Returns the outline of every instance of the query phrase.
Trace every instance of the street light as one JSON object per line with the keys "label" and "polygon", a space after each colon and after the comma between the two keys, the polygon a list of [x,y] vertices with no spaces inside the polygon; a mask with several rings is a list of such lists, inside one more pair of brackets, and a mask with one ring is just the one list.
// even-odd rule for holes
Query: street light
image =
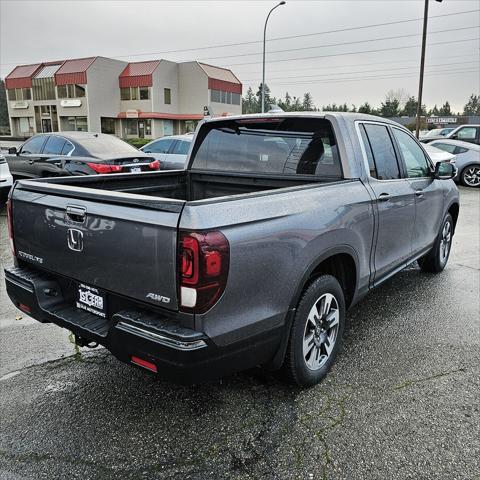
{"label": "street light", "polygon": [[261,101],[261,110],[263,114],[265,110],[265,59],[266,37],[266,31],[268,20],[271,14],[274,10],[280,6],[284,5],[287,3],[285,1],[281,1],[281,2],[271,9],[267,16],[264,27],[263,50],[263,73],[262,78]]}
{"label": "street light", "polygon": [[[420,124],[421,115],[422,99],[423,88],[424,68],[425,60],[426,40],[427,34],[428,12],[429,0],[425,0],[424,13],[422,45],[421,60],[420,69],[419,88],[417,109],[416,128],[416,137],[419,138]],[[442,0],[435,0],[438,2],[442,3]]]}

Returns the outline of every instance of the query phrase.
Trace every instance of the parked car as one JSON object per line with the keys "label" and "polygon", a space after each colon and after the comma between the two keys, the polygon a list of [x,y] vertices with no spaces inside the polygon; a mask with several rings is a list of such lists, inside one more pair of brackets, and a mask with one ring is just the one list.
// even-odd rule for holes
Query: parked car
{"label": "parked car", "polygon": [[480,145],[480,125],[476,124],[470,124],[466,125],[462,125],[458,127],[448,134],[445,138],[453,140],[459,140]]}
{"label": "parked car", "polygon": [[432,161],[433,165],[439,162],[455,163],[456,159],[455,155],[444,150],[437,148],[430,143],[428,144],[424,144],[423,147]]}
{"label": "parked car", "polygon": [[19,309],[41,322],[52,322],[74,332],[78,345],[104,344],[118,359],[182,383],[195,382],[260,365],[271,370],[280,369],[288,380],[303,387],[315,384],[326,375],[341,347],[347,309],[360,300],[365,294],[417,259],[423,271],[440,273],[447,265],[460,206],[452,164],[441,162],[434,166],[418,142],[405,128],[387,119],[361,114],[311,112],[250,115],[207,119],[199,125],[185,170],[126,175],[25,180],[15,183],[8,206],[8,223],[16,266],[5,269],[8,296]]}
{"label": "parked car", "polygon": [[164,170],[181,169],[185,169],[187,156],[193,139],[193,134],[181,135],[164,137],[154,140],[139,149],[147,154],[151,155],[160,162],[160,169]]}
{"label": "parked car", "polygon": [[446,139],[444,140],[437,140],[428,145],[430,145],[436,148],[455,155],[456,158],[455,163],[458,173],[454,180],[461,182],[463,185],[476,188],[480,187],[480,146],[472,143]]}
{"label": "parked car", "polygon": [[446,136],[456,128],[454,127],[448,127],[444,128],[438,128],[430,130],[426,133],[420,136],[420,141],[426,143],[427,143],[435,139],[437,139],[442,138]]}
{"label": "parked car", "polygon": [[12,176],[9,170],[9,167],[4,156],[0,154],[0,202],[2,207],[7,197],[13,182]]}
{"label": "parked car", "polygon": [[62,132],[35,135],[22,144],[20,148],[12,147],[6,157],[12,176],[20,178],[26,178],[79,175],[148,171],[159,169],[159,163],[151,156],[145,154],[117,137],[99,133],[77,132]]}

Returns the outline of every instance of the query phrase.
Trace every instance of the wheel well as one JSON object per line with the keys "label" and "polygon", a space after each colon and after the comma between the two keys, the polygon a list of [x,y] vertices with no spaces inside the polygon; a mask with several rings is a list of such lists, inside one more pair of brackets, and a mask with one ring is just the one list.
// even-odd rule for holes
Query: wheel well
{"label": "wheel well", "polygon": [[451,205],[448,211],[452,217],[454,224],[454,231],[455,229],[459,213],[459,204],[455,203]]}
{"label": "wheel well", "polygon": [[342,254],[336,254],[322,261],[312,272],[307,282],[307,284],[322,274],[328,274],[334,276],[339,282],[344,293],[346,306],[347,310],[352,302],[355,293],[357,276],[355,260],[348,254],[340,253]]}

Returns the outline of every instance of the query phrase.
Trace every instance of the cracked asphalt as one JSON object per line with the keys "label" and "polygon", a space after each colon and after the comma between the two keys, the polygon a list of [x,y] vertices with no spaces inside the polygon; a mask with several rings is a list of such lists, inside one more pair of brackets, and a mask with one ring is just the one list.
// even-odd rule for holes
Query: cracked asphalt
{"label": "cracked asphalt", "polygon": [[[415,264],[373,292],[349,312],[344,351],[324,383],[301,392],[259,372],[247,372],[205,385],[177,386],[163,382],[152,376],[117,362],[106,350],[75,351],[66,333],[53,325],[39,325],[11,307],[0,280],[0,479],[214,479],[218,478],[251,479],[478,479],[480,470],[480,192],[462,188],[460,218],[448,267],[441,275],[424,275]],[[1,264],[10,263],[3,211],[1,219]]]}

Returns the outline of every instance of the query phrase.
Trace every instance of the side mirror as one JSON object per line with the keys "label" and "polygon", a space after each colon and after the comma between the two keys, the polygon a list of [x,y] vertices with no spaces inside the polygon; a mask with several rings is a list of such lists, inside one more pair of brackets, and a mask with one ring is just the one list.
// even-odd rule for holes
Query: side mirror
{"label": "side mirror", "polygon": [[435,164],[435,168],[434,177],[437,179],[445,180],[452,179],[456,174],[456,169],[454,165],[450,163],[444,162],[439,162]]}
{"label": "side mirror", "polygon": [[453,135],[448,138],[453,139],[458,139],[458,135],[456,134]]}
{"label": "side mirror", "polygon": [[17,148],[15,147],[11,147],[8,149],[8,153],[11,154],[18,154]]}

